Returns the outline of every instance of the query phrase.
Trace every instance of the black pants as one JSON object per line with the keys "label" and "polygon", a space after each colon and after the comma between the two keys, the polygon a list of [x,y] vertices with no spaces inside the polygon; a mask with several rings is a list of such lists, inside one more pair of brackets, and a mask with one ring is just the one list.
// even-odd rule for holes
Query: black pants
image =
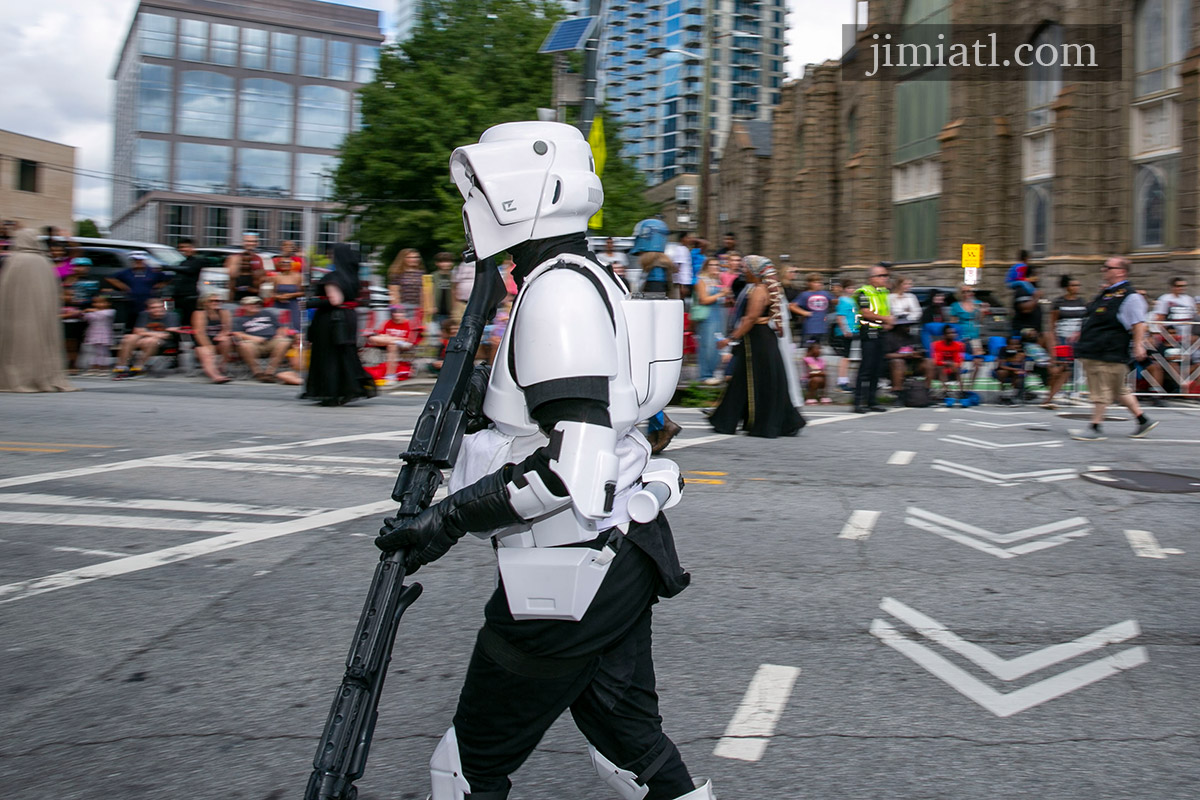
{"label": "black pants", "polygon": [[[653,562],[637,548],[626,543],[614,561],[600,593],[581,622],[530,621],[493,625],[491,619],[479,635],[467,672],[454,721],[465,776],[473,791],[470,797],[505,798],[510,784],[508,777],[521,766],[556,719],[569,708],[577,726],[591,744],[616,766],[642,776],[650,791],[646,800],[672,800],[693,790],[692,780],[673,742],[662,731],[651,650],[651,604],[653,600]],[[532,650],[543,652],[555,628],[562,632],[563,657],[527,656]],[[600,653],[579,655],[576,645],[591,630],[606,644]],[[528,625],[532,638],[526,643],[512,635]],[[502,586],[489,604],[489,613],[504,599]],[[623,618],[631,599],[641,607]]]}
{"label": "black pants", "polygon": [[884,336],[881,330],[869,328],[864,325],[860,330],[861,356],[854,397],[854,406],[859,407],[868,407],[876,404],[877,385],[884,366],[885,354]]}

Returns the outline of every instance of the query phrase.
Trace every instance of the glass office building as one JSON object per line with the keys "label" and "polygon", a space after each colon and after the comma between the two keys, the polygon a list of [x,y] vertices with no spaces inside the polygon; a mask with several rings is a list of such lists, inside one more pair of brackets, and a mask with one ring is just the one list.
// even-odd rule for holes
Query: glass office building
{"label": "glass office building", "polygon": [[394,38],[396,42],[402,42],[408,39],[419,21],[422,5],[422,0],[398,0],[396,7],[396,16],[394,32]]}
{"label": "glass office building", "polygon": [[266,250],[288,239],[319,247],[344,238],[348,232],[328,201],[330,180],[343,138],[359,124],[355,89],[373,78],[383,37],[379,27],[379,12],[311,0],[141,0],[121,51],[115,73],[112,227],[113,237],[174,243],[186,236],[211,247],[236,244],[244,231],[258,233]]}
{"label": "glass office building", "polygon": [[625,154],[633,159],[652,187],[683,175],[699,175],[706,8],[711,7],[712,64],[709,107],[712,163],[715,167],[733,119],[767,119],[780,100],[780,90],[785,77],[786,0],[672,0],[661,2],[609,0],[606,4],[600,54],[601,93],[607,110],[624,125]]}

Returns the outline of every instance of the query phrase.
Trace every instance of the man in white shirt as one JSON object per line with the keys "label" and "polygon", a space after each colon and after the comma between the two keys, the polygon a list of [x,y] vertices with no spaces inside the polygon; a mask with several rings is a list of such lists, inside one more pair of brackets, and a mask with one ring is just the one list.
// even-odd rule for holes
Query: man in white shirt
{"label": "man in white shirt", "polygon": [[1186,279],[1177,276],[1171,283],[1171,292],[1161,295],[1155,303],[1154,312],[1155,321],[1180,322],[1190,322],[1195,320],[1197,313],[1197,303],[1194,297],[1186,293],[1187,287]]}
{"label": "man in white shirt", "polygon": [[676,286],[680,288],[680,298],[686,297],[683,291],[685,286],[689,291],[693,283],[693,276],[691,246],[692,236],[685,232],[679,235],[678,241],[668,243],[664,252],[676,266],[676,270],[673,279]]}

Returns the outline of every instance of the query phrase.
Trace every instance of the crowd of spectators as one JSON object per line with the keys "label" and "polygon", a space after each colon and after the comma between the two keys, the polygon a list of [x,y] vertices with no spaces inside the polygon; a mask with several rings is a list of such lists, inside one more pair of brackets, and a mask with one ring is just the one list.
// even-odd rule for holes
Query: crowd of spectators
{"label": "crowd of spectators", "polygon": [[[293,242],[284,242],[274,259],[259,251],[257,236],[246,234],[240,249],[225,258],[228,289],[200,297],[200,273],[207,263],[186,238],[178,245],[184,260],[167,276],[146,253],[130,252],[127,268],[98,279],[62,231],[47,229],[38,239],[58,281],[63,354],[69,373],[110,371],[114,378],[136,377],[157,361],[174,364],[183,350],[191,348],[197,367],[214,383],[229,383],[237,366],[252,379],[298,385],[305,367],[304,305],[312,269]],[[965,284],[950,290],[937,288],[918,300],[911,280],[882,262],[890,318],[880,336],[883,358],[878,374],[896,402],[918,404],[934,399],[960,403],[986,389],[1001,403],[1039,402],[1052,409],[1064,390],[1081,382],[1073,351],[1089,307],[1077,276],[1054,276],[1059,291],[1051,294],[1043,272],[1022,253],[1004,281],[1011,298],[1000,310],[978,299],[977,287]],[[747,283],[743,255],[732,232],[724,235],[718,247],[687,232],[673,235],[663,226],[647,226],[630,254],[609,239],[596,249],[596,257],[635,290],[683,299],[688,313],[687,339],[699,382],[717,387],[728,381],[735,310]],[[361,299],[359,336],[366,366],[381,385],[393,385],[422,369],[435,374],[468,300],[475,268],[448,252],[437,253],[429,269],[418,249],[403,248],[385,271],[389,309],[374,314]],[[862,335],[861,275],[801,274],[783,255],[774,266],[786,301],[778,318],[795,346],[785,352],[787,367],[798,371],[797,403],[813,406],[851,398]],[[1192,327],[1198,305],[1180,276],[1156,299],[1148,299],[1147,359],[1131,366],[1137,386],[1159,406],[1167,395],[1195,393]],[[510,293],[484,334],[478,356],[492,360],[505,329],[516,292],[509,260],[499,265]],[[0,248],[7,248],[16,226],[0,225]]]}

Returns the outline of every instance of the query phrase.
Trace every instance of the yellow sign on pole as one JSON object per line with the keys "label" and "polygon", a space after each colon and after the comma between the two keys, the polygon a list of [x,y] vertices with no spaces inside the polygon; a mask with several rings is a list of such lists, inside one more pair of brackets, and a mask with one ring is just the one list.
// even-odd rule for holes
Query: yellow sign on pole
{"label": "yellow sign on pole", "polygon": [[979,284],[980,274],[983,265],[983,258],[984,248],[982,244],[963,244],[961,260],[964,271],[964,282],[971,285]]}
{"label": "yellow sign on pole", "polygon": [[983,258],[984,248],[982,244],[962,244],[962,267],[965,269],[981,269],[983,266]]}
{"label": "yellow sign on pole", "polygon": [[[607,153],[602,117],[598,115],[594,117],[587,141],[591,147],[597,175],[603,176]],[[603,209],[599,209],[589,221],[589,229],[600,229],[603,224]]]}

